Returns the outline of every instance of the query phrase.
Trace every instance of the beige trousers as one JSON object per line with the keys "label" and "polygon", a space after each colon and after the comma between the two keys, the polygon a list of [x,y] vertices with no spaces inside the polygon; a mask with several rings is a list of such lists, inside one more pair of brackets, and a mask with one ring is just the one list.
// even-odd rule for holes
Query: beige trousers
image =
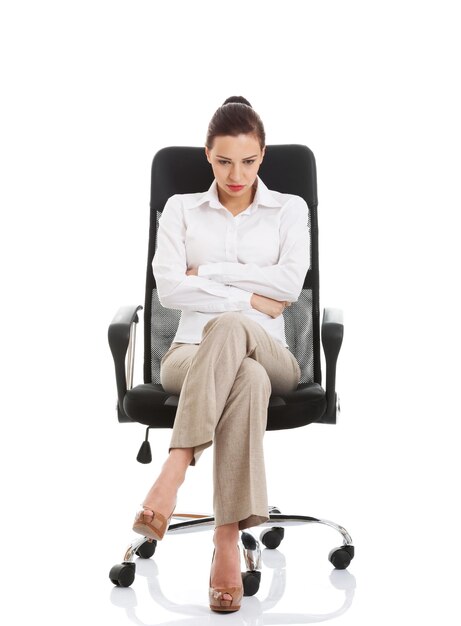
{"label": "beige trousers", "polygon": [[287,392],[296,388],[300,379],[299,365],[289,350],[278,343],[258,324],[241,313],[224,313],[208,322],[204,329],[200,345],[173,343],[161,362],[161,382],[166,392],[180,395],[171,441],[170,448],[194,448],[194,465],[205,448],[214,443],[214,460],[213,465],[214,493],[213,500],[216,526],[238,522],[241,529],[257,525],[268,519],[268,509],[263,446],[263,439],[267,422],[267,408],[270,395]]}

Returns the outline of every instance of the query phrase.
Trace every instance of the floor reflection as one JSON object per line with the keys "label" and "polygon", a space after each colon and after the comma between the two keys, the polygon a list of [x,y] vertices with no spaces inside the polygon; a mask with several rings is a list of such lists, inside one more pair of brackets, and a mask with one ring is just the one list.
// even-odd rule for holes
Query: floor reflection
{"label": "floor reflection", "polygon": [[[333,619],[345,613],[352,606],[356,584],[355,577],[346,570],[333,570],[329,577],[330,584],[339,591],[337,605],[325,614],[305,613],[277,613],[273,611],[284,595],[286,581],[285,556],[278,550],[264,550],[262,554],[263,562],[263,575],[272,575],[271,583],[266,598],[261,599],[256,596],[245,597],[241,609],[237,612],[226,615],[226,624],[249,626],[259,626],[281,624],[310,624]],[[146,577],[150,597],[152,601],[172,613],[182,614],[180,618],[166,621],[161,623],[155,621],[155,626],[204,626],[204,619],[209,624],[222,624],[222,615],[211,612],[206,605],[180,604],[170,601],[163,593],[160,586],[158,567],[153,559],[136,559],[136,577]],[[114,587],[111,592],[110,600],[115,606],[125,609],[128,618],[136,624],[147,626],[154,626],[139,619],[136,612],[138,602],[135,589]],[[272,570],[271,574],[266,570]]]}

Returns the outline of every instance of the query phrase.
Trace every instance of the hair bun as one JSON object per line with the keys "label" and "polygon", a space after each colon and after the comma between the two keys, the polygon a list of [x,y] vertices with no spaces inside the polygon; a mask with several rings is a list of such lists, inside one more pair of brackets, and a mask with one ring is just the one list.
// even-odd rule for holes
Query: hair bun
{"label": "hair bun", "polygon": [[248,100],[241,96],[231,96],[225,100],[222,106],[226,105],[227,104],[234,103],[243,104],[248,106],[252,109],[252,106]]}

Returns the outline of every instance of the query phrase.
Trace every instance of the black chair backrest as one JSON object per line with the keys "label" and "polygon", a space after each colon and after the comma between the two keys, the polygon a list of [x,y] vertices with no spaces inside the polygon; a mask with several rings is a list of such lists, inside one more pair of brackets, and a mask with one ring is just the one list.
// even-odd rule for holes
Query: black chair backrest
{"label": "black chair backrest", "polygon": [[[287,343],[300,364],[302,374],[301,383],[315,382],[321,384],[319,316],[319,285],[316,164],[313,153],[304,145],[267,145],[265,156],[258,174],[270,190],[299,195],[304,198],[309,208],[310,220],[311,266],[306,275],[301,295],[297,303],[286,309],[284,313]],[[213,180],[213,173],[205,155],[204,148],[188,147],[170,147],[160,150],[155,156],[152,164],[151,185],[149,248],[148,252],[144,317],[144,382],[159,384],[160,359],[171,344],[179,321],[180,311],[163,308],[159,303],[152,268],[152,262],[156,247],[156,239],[159,218],[168,198],[175,194],[207,191]]]}

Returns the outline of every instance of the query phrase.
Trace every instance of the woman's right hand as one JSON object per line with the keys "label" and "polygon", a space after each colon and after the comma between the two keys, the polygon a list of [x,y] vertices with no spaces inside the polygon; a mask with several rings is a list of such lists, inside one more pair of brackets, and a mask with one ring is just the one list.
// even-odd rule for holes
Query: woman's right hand
{"label": "woman's right hand", "polygon": [[276,300],[257,294],[252,294],[250,302],[251,306],[255,309],[263,313],[268,315],[273,318],[275,318],[282,314],[286,307],[291,305],[291,303],[284,301],[280,301]]}

